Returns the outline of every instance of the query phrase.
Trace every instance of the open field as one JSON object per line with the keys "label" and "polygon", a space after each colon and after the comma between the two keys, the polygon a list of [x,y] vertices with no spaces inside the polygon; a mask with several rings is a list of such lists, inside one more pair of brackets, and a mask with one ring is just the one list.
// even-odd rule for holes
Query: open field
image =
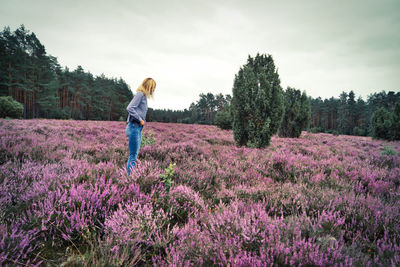
{"label": "open field", "polygon": [[[138,165],[131,177],[127,176],[125,167],[128,156],[128,141],[125,135],[125,122],[41,120],[0,120],[0,265],[65,264],[65,266],[106,265],[125,266],[129,265],[256,266],[284,265],[341,266],[400,266],[400,142],[377,141],[367,137],[303,133],[299,139],[272,137],[270,148],[262,149],[235,148],[231,131],[223,131],[213,126],[155,123],[147,123],[143,130],[147,145],[140,149]],[[391,146],[398,154],[386,155],[381,153],[385,146]],[[174,171],[167,174],[165,170],[172,163],[176,164]],[[150,132],[154,135],[155,143],[151,141]]]}

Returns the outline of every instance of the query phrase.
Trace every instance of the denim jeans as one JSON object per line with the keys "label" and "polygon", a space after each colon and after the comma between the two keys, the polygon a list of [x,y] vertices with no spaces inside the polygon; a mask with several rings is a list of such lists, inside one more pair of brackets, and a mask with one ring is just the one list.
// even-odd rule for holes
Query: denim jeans
{"label": "denim jeans", "polygon": [[143,126],[140,126],[138,123],[134,122],[129,122],[126,127],[126,136],[128,137],[129,143],[129,156],[127,164],[127,172],[129,176],[135,166],[135,165],[139,150],[141,142],[142,132]]}

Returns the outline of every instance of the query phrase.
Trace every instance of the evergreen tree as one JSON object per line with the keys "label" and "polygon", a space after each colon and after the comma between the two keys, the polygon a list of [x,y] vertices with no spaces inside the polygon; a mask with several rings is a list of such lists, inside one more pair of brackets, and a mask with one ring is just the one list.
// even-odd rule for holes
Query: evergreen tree
{"label": "evergreen tree", "polygon": [[355,95],[353,91],[350,91],[348,95],[347,105],[348,121],[346,132],[351,135],[353,135],[353,130],[355,126],[355,108],[356,106]]}
{"label": "evergreen tree", "polygon": [[293,137],[297,138],[301,135],[301,131],[305,129],[309,126],[311,109],[307,96],[304,91],[302,94],[301,91],[294,88],[288,87],[284,93],[285,105],[285,111],[282,123],[278,133],[280,137]]}
{"label": "evergreen tree", "polygon": [[230,107],[228,106],[224,106],[226,107],[222,109],[217,112],[215,116],[214,122],[219,128],[227,130],[228,129],[232,129],[232,120],[230,116]]}
{"label": "evergreen tree", "polygon": [[348,114],[347,99],[348,95],[347,93],[343,91],[340,95],[339,105],[338,114],[338,125],[339,133],[342,134],[348,134]]}
{"label": "evergreen tree", "polygon": [[391,114],[391,121],[390,136],[390,140],[400,140],[400,102],[397,102],[394,107],[394,109],[392,113]]}
{"label": "evergreen tree", "polygon": [[0,96],[5,96],[9,94],[9,63],[11,59],[9,55],[10,51],[9,47],[9,36],[11,35],[9,26],[8,28],[7,26],[0,34]]}
{"label": "evergreen tree", "polygon": [[[247,144],[248,140],[248,119],[249,114],[247,114],[246,105],[249,105],[249,101],[247,92],[249,75],[253,74],[251,70],[247,66],[243,66],[235,76],[233,90],[233,94],[231,102],[231,113],[233,133],[235,142],[237,146],[243,146]],[[246,69],[247,75],[244,74]]]}
{"label": "evergreen tree", "polygon": [[249,56],[246,64],[241,67],[234,81],[231,111],[233,132],[235,141],[237,146],[245,146],[261,148],[269,145],[271,136],[277,132],[280,126],[283,116],[284,109],[282,88],[280,86],[280,80],[271,55],[263,55],[257,54],[255,58]]}
{"label": "evergreen tree", "polygon": [[371,119],[372,131],[372,135],[374,138],[381,139],[390,139],[390,131],[392,124],[391,115],[385,108],[381,107],[375,111]]}
{"label": "evergreen tree", "polygon": [[214,118],[216,111],[218,102],[217,101],[212,93],[207,93],[206,96],[207,115],[206,120],[207,124],[213,124]]}
{"label": "evergreen tree", "polygon": [[355,125],[353,129],[353,134],[355,135],[364,136],[366,135],[368,131],[367,127],[368,123],[366,123],[366,104],[364,100],[360,97],[359,96],[356,103],[356,107],[354,113],[354,121]]}
{"label": "evergreen tree", "polygon": [[220,93],[215,96],[216,106],[218,111],[220,111],[225,107],[223,106],[227,105],[226,99],[224,98],[223,94]]}

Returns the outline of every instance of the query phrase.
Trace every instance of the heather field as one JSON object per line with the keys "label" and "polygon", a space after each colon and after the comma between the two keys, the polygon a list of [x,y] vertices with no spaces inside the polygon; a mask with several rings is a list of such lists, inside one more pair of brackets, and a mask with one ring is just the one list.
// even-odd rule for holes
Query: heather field
{"label": "heather field", "polygon": [[[147,123],[143,130],[144,138],[137,167],[129,178],[124,168],[128,157],[128,140],[125,134],[125,122],[76,121],[62,120],[0,120],[0,266],[58,265],[67,266],[262,266],[400,266],[400,142],[389,142],[373,140],[369,137],[303,133],[299,139],[272,137],[270,148],[262,149],[238,148],[234,146],[232,132],[221,130],[214,126],[155,123]],[[382,153],[389,145],[398,154]]]}

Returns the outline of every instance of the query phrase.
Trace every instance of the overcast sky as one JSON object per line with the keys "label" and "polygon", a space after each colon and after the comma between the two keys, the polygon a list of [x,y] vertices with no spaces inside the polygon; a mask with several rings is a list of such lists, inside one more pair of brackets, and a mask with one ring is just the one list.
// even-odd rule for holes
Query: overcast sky
{"label": "overcast sky", "polygon": [[353,90],[357,96],[361,95],[365,99],[371,93],[383,90],[399,92],[400,88],[400,0],[347,0],[239,1],[207,1],[173,1],[163,0],[155,1],[113,0],[80,1],[38,0],[0,0],[0,27],[10,26],[13,31],[22,24],[36,35],[45,46],[48,54],[55,56],[61,65],[74,69],[79,65],[96,76],[103,73],[108,77],[122,77],[134,92],[145,77],[153,77],[157,83],[154,100],[149,100],[149,107],[177,109],[188,108],[191,102],[197,101],[200,93],[215,93],[232,94],[234,76],[247,59],[248,55],[255,56],[257,52],[272,55],[278,70],[283,88],[290,86],[302,90],[313,97],[338,97],[341,92]]}

